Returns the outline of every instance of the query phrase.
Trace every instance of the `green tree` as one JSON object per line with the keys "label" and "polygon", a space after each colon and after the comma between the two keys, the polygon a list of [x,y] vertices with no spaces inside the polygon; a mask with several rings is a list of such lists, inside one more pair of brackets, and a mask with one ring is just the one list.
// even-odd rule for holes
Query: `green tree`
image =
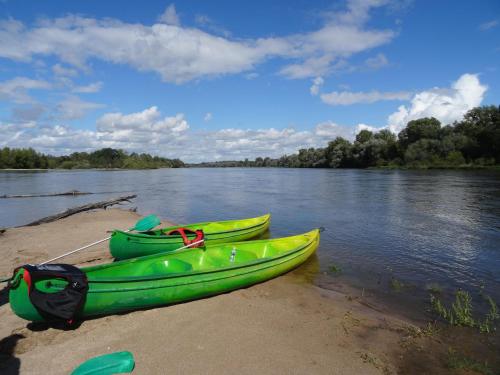
{"label": "green tree", "polygon": [[404,156],[405,162],[411,166],[416,167],[428,167],[439,162],[440,156],[440,142],[437,140],[424,138],[412,143],[407,149]]}
{"label": "green tree", "polygon": [[373,138],[373,134],[371,131],[364,129],[365,130],[361,130],[356,136],[356,142],[360,143],[364,143],[367,142]]}
{"label": "green tree", "polygon": [[337,137],[334,141],[329,142],[325,154],[327,161],[329,167],[334,168],[342,168],[352,166],[352,144],[347,140],[341,137]]}
{"label": "green tree", "polygon": [[469,138],[469,142],[464,148],[464,153],[469,159],[482,158],[494,158],[496,163],[500,163],[500,106],[484,106],[475,108],[466,113],[463,120],[456,124],[455,128],[458,133],[462,133]]}
{"label": "green tree", "polygon": [[465,164],[465,159],[460,151],[452,151],[447,154],[446,159],[446,165],[449,166],[459,166]]}
{"label": "green tree", "polygon": [[440,121],[432,117],[430,118],[424,118],[408,122],[406,128],[401,131],[398,136],[399,141],[404,148],[408,147],[409,145],[422,139],[437,139],[439,136],[441,125]]}
{"label": "green tree", "polygon": [[89,156],[89,161],[93,167],[102,168],[118,168],[122,167],[124,160],[126,156],[124,152],[120,150],[109,148],[105,148],[92,152]]}
{"label": "green tree", "polygon": [[374,134],[374,138],[377,139],[385,141],[387,143],[395,143],[397,140],[397,138],[395,134],[389,130],[387,129],[383,129]]}

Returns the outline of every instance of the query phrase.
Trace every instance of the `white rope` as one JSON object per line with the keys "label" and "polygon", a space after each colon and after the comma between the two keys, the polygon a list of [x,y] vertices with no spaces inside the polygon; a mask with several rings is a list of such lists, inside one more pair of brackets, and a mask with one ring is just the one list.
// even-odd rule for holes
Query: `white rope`
{"label": "white rope", "polygon": [[[177,251],[188,248],[194,245],[204,242],[205,239],[201,239],[201,240],[195,242],[184,246],[180,248],[174,250],[172,251]],[[170,250],[169,252],[171,252]]]}
{"label": "white rope", "polygon": [[[44,262],[40,263],[40,265],[43,265],[62,258],[77,252],[88,248],[94,246],[98,244],[106,241],[110,239],[111,237],[111,236],[95,242],[85,246],[69,252],[48,260]],[[177,251],[185,249],[203,242],[205,240],[203,239],[201,240],[200,240],[182,247],[174,250],[172,251]],[[130,230],[126,230],[125,232],[130,232]]]}
{"label": "white rope", "polygon": [[[106,241],[110,239],[112,237],[111,236],[98,241],[97,241],[93,243],[77,249],[54,258],[48,260],[44,262],[40,263],[40,265],[43,265],[62,258],[77,252],[93,246]],[[185,249],[198,244],[204,242],[205,239],[203,239],[184,246],[174,250],[172,251],[177,251]],[[10,280],[10,278],[6,278],[8,279],[4,279],[0,280],[0,283],[2,283]],[[125,231],[126,232],[130,232],[131,230],[130,229]]]}
{"label": "white rope", "polygon": [[[110,239],[112,237],[110,236],[108,237],[103,239],[77,249],[66,253],[56,257],[40,263],[40,265],[43,265],[62,258],[77,252],[83,250],[101,243],[106,241]],[[125,232],[129,232],[132,230],[128,229],[130,230],[123,231]]]}

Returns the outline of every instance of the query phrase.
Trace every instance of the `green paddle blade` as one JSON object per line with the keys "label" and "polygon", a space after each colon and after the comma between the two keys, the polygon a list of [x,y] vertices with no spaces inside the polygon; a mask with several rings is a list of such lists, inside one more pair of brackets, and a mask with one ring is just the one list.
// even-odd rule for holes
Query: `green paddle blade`
{"label": "green paddle blade", "polygon": [[141,232],[144,231],[148,231],[152,229],[161,223],[161,221],[157,216],[153,215],[148,215],[137,222],[134,227],[130,228],[130,230],[133,230]]}
{"label": "green paddle blade", "polygon": [[71,375],[107,375],[125,373],[130,373],[134,369],[135,363],[132,353],[125,351],[120,352],[116,352],[95,357],[84,362],[74,369]]}

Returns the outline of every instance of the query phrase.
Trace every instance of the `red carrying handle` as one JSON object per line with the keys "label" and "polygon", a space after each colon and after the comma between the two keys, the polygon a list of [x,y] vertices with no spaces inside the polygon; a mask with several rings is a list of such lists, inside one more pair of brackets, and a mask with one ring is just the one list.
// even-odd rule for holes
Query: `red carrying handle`
{"label": "red carrying handle", "polygon": [[[197,230],[192,230],[188,228],[177,228],[175,229],[170,231],[165,235],[169,235],[178,234],[182,236],[185,247],[186,246],[196,243],[195,245],[189,247],[195,248],[204,246],[204,235],[203,231],[199,229]],[[188,238],[186,233],[193,234],[195,234],[195,237],[192,241]]]}

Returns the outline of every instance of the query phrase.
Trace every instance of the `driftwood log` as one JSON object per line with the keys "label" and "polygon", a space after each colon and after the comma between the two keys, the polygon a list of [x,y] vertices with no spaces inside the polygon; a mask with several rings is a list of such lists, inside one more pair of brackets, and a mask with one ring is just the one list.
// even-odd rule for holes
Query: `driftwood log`
{"label": "driftwood log", "polygon": [[68,209],[66,211],[37,220],[25,225],[26,226],[33,226],[46,223],[52,222],[82,212],[95,209],[105,209],[109,206],[120,204],[124,202],[129,202],[138,195],[129,195],[103,201],[92,203]]}
{"label": "driftwood log", "polygon": [[71,191],[59,193],[38,194],[18,195],[0,195],[0,198],[23,198],[40,197],[44,197],[63,196],[73,196],[84,195],[93,194],[95,193],[87,192],[83,192],[76,190],[71,190]]}

